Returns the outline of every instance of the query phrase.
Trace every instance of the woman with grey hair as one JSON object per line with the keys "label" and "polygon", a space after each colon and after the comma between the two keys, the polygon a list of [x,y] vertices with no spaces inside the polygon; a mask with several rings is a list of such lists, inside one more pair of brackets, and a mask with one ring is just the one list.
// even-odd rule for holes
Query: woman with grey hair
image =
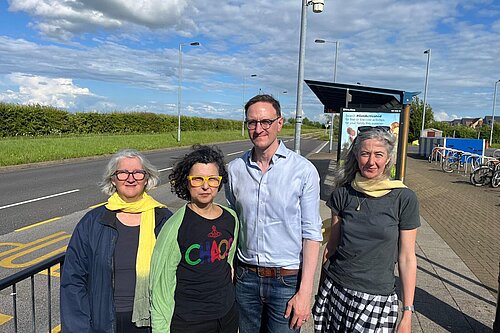
{"label": "woman with grey hair", "polygon": [[116,153],[108,163],[101,184],[102,191],[110,196],[106,204],[89,211],[76,226],[67,249],[61,279],[61,314],[62,332],[150,332],[149,274],[151,258],[156,239],[164,223],[173,213],[146,193],[159,183],[159,172],[140,152],[127,149]]}
{"label": "woman with grey hair", "polygon": [[[410,332],[416,278],[416,257],[415,252],[416,230],[420,225],[419,216],[419,205],[415,193],[406,187],[400,180],[390,180],[391,169],[394,163],[396,139],[385,126],[359,126],[358,134],[349,150],[344,164],[338,169],[337,186],[326,203],[332,212],[331,231],[324,254],[323,279],[313,311],[316,332],[394,332]],[[395,280],[394,269],[397,260],[402,294],[402,318],[396,328],[398,314],[398,298],[395,291]]]}

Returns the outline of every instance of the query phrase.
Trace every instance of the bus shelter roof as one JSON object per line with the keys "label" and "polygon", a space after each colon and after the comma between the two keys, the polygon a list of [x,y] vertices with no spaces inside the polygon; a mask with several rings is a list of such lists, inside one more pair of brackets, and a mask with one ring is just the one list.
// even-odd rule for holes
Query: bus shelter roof
{"label": "bus shelter roof", "polygon": [[[418,93],[407,93],[401,90],[372,87],[359,85],[353,85],[319,81],[309,80],[305,80],[306,83],[313,92],[318,98],[324,106],[325,112],[330,113],[339,113],[341,109],[346,107],[355,108],[390,109],[401,109],[403,104],[407,104],[411,102],[411,98]],[[347,90],[352,97],[347,107],[346,102]]]}

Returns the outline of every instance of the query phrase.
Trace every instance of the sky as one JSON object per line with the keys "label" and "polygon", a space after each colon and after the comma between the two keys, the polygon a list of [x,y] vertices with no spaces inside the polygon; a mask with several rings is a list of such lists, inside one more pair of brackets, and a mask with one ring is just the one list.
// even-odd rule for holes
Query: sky
{"label": "sky", "polygon": [[[0,102],[49,105],[73,112],[139,111],[178,115],[180,52],[182,57],[181,111],[183,115],[241,120],[244,101],[259,93],[271,94],[280,100],[285,118],[295,116],[298,69],[300,25],[302,0],[224,0],[0,0]],[[408,91],[420,91],[419,99],[423,99],[428,55],[423,52],[431,48],[426,102],[432,107],[436,121],[467,117],[483,117],[492,113],[495,82],[500,79],[500,0],[349,0],[325,0],[323,13],[313,13],[312,6],[307,6],[307,26],[304,67],[304,79],[333,82],[336,45],[338,49],[336,82]],[[304,84],[303,112],[310,120],[326,122],[322,104],[308,87]],[[324,39],[328,43],[316,44],[314,39]],[[190,46],[191,42],[199,42],[200,46]]]}

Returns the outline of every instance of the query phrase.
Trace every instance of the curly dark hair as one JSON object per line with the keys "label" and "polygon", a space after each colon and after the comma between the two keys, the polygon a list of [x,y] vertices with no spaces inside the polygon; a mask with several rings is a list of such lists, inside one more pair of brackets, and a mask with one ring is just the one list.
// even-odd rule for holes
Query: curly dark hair
{"label": "curly dark hair", "polygon": [[193,165],[197,163],[204,163],[202,164],[214,163],[217,165],[220,177],[222,175],[222,181],[218,189],[219,192],[222,187],[228,180],[228,175],[225,167],[224,156],[221,150],[217,146],[193,145],[192,150],[176,163],[169,177],[172,193],[174,193],[181,199],[190,201],[191,197],[188,188],[188,183],[187,178]]}

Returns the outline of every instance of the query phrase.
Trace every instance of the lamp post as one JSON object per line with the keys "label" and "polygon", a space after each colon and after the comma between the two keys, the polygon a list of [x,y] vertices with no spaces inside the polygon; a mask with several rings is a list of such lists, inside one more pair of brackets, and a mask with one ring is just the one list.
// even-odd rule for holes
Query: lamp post
{"label": "lamp post", "polygon": [[338,50],[340,41],[330,41],[322,39],[316,39],[315,42],[316,43],[320,44],[327,43],[335,44],[335,52],[334,67],[334,71],[333,82],[336,82],[337,68]]}
{"label": "lamp post", "polygon": [[286,90],[278,90],[278,101],[280,105],[281,111],[281,115],[283,118],[284,110],[284,109],[282,101],[281,102],[282,95],[288,94],[288,91]]}
{"label": "lamp post", "polygon": [[298,75],[297,84],[296,118],[295,130],[294,145],[296,153],[300,154],[300,141],[302,121],[302,116],[303,112],[302,107],[303,83],[304,77],[304,68],[305,46],[306,37],[307,19],[307,6],[311,4],[313,5],[313,13],[322,13],[324,5],[324,0],[302,0],[301,13],[301,27],[300,32],[299,55]]}
{"label": "lamp post", "polygon": [[278,93],[278,102],[279,100],[281,104],[280,98],[281,100],[281,96],[282,94],[286,94],[289,92],[286,90],[279,90]]}
{"label": "lamp post", "polygon": [[495,109],[496,99],[497,85],[500,81],[500,79],[496,81],[494,87],[493,103],[492,114],[491,125],[490,134],[489,147],[490,145],[490,148],[493,143],[493,131],[494,127]]}
{"label": "lamp post", "polygon": [[430,48],[426,50],[425,49],[424,54],[427,54],[427,64],[426,69],[425,84],[424,89],[423,112],[422,121],[421,132],[421,136],[424,129],[425,123],[426,104],[427,90],[428,84],[429,70],[431,54],[431,50]]}
{"label": "lamp post", "polygon": [[[321,43],[319,44],[328,43],[335,43],[335,50],[334,69],[334,73],[333,80],[334,84],[336,82],[337,68],[338,51],[339,45],[339,41],[330,41],[322,39],[317,39],[316,38],[315,43]],[[329,153],[331,153],[333,149],[333,127],[335,115],[336,114],[332,112],[331,119],[331,124],[329,130]]]}
{"label": "lamp post", "polygon": [[179,44],[179,59],[178,80],[178,101],[177,105],[178,109],[178,123],[177,138],[177,142],[180,142],[181,130],[181,107],[182,85],[182,46],[198,46],[201,44],[198,42],[193,42],[184,44],[183,43]]}
{"label": "lamp post", "polygon": [[[244,128],[245,120],[246,116],[245,113],[245,103],[246,105],[245,94],[246,82],[247,76],[244,76],[243,79],[243,111],[242,122],[241,135],[244,136],[245,129]],[[257,77],[257,75],[256,74],[252,74],[248,77],[252,78],[253,77]]]}

